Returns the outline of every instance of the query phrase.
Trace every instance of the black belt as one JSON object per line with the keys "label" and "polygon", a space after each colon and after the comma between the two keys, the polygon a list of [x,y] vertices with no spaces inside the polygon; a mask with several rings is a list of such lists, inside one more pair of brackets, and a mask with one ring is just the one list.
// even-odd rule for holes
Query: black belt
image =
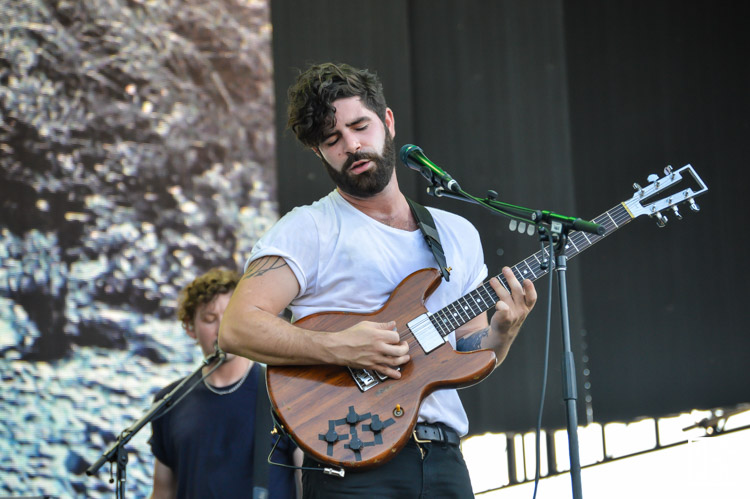
{"label": "black belt", "polygon": [[418,423],[415,427],[413,434],[415,441],[422,443],[427,441],[442,442],[454,445],[460,445],[460,438],[457,432],[446,426],[437,424]]}

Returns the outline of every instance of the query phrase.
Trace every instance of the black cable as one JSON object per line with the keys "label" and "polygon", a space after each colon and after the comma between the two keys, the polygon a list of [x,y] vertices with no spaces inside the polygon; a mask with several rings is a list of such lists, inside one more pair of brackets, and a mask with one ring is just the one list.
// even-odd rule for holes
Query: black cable
{"label": "black cable", "polygon": [[290,469],[297,470],[319,471],[330,475],[334,475],[343,477],[343,468],[340,474],[336,472],[332,472],[333,468],[326,468],[310,467],[290,465],[283,463],[279,463],[271,461],[271,458],[277,447],[279,442],[282,437],[280,432],[268,456],[267,461],[270,465],[278,466]]}
{"label": "black cable", "polygon": [[546,396],[546,391],[548,374],[551,328],[551,313],[554,267],[555,263],[554,254],[554,245],[550,234],[549,247],[550,247],[549,270],[549,277],[548,300],[547,314],[546,333],[544,355],[543,379],[537,423],[535,434],[535,442],[536,464],[534,485],[533,498],[535,499],[538,487],[540,476],[540,438],[542,418],[544,403]]}

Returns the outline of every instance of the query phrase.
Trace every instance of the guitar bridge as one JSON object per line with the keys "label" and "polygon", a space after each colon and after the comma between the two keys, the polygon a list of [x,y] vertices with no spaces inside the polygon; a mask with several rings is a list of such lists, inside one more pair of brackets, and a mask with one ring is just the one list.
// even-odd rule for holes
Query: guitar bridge
{"label": "guitar bridge", "polygon": [[[380,382],[384,378],[378,379],[373,374],[374,371],[370,371],[365,369],[354,368],[348,367],[348,369],[359,389],[364,392],[375,386],[380,383]],[[377,373],[375,374],[379,377]]]}

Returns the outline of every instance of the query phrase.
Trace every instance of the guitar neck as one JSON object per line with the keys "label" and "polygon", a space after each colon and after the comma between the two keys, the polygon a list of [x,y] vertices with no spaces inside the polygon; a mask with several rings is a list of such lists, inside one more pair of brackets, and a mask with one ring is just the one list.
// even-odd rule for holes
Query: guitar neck
{"label": "guitar neck", "polygon": [[[495,306],[499,299],[487,280],[474,291],[467,294],[438,311],[430,315],[430,320],[443,337],[482,313]],[[570,231],[565,249],[565,253],[568,258],[572,258],[634,219],[623,202],[594,219],[594,222],[603,226],[605,230],[604,235],[595,235],[577,231]],[[549,250],[545,247],[510,268],[520,283],[525,278],[535,281],[549,272],[549,266],[542,268],[543,261],[549,261]],[[502,273],[496,276],[505,288],[509,290],[507,281]]]}

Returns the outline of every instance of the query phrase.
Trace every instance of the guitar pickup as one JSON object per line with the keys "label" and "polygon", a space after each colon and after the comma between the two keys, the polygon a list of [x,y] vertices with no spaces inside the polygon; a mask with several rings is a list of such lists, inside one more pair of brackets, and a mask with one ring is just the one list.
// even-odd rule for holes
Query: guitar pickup
{"label": "guitar pickup", "polygon": [[428,314],[423,314],[407,323],[407,326],[419,343],[426,355],[427,354],[444,344],[446,340],[442,336],[432,323]]}
{"label": "guitar pickup", "polygon": [[[379,379],[381,380],[375,378],[369,370],[348,367],[348,369],[359,389],[364,392],[376,385],[380,383],[383,378]],[[378,372],[378,377],[382,376]]]}

